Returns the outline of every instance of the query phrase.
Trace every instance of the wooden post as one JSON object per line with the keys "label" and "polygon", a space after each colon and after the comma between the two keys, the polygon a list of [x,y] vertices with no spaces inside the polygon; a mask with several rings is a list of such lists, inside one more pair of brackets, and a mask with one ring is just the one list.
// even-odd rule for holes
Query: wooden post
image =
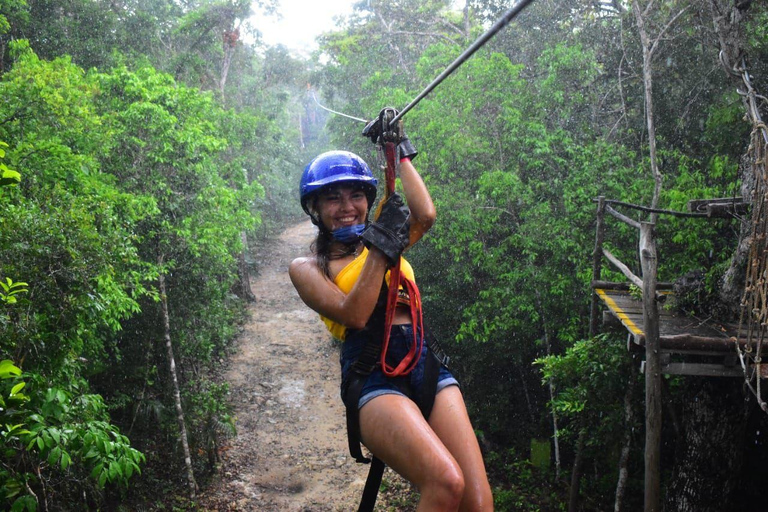
{"label": "wooden post", "polygon": [[657,269],[656,248],[653,223],[643,222],[641,225],[639,245],[643,278],[643,322],[645,335],[646,355],[645,369],[646,401],[645,477],[644,512],[657,512],[661,511],[660,494],[660,459],[662,412],[661,393],[660,345],[659,336],[659,317],[656,296]]}
{"label": "wooden post", "polygon": [[[595,247],[593,253],[593,282],[601,280],[601,269],[602,249],[604,237],[604,227],[605,197],[599,195],[598,200]],[[589,336],[592,337],[597,333],[598,319],[598,295],[593,291],[591,301]]]}

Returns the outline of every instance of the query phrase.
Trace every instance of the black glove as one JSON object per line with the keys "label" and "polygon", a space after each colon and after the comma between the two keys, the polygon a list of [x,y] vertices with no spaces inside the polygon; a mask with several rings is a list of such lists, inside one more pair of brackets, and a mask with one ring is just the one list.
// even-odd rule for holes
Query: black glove
{"label": "black glove", "polygon": [[[401,126],[400,131],[403,134],[397,147],[399,154],[399,159],[408,158],[412,160],[417,156],[418,152],[415,147],[410,140],[405,134]],[[402,123],[401,119],[398,123]]]}
{"label": "black glove", "polygon": [[409,245],[410,227],[410,210],[404,203],[401,196],[394,192],[382,206],[379,218],[368,225],[362,235],[362,239],[367,248],[375,247],[383,252],[387,257],[391,265],[395,265],[404,249]]}
{"label": "black glove", "polygon": [[363,130],[362,135],[370,139],[374,143],[392,142],[396,144],[398,149],[400,159],[405,158],[410,158],[411,160],[417,156],[418,152],[404,132],[401,118],[390,130],[390,122],[398,115],[398,111],[390,106],[381,110],[377,118],[369,122]]}

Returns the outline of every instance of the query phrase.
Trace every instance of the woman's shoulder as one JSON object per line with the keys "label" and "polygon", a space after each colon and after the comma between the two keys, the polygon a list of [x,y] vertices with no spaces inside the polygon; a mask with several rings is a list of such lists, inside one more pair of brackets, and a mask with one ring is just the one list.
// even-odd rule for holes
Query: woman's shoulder
{"label": "woman's shoulder", "polygon": [[289,266],[289,274],[292,276],[307,272],[320,271],[316,256],[302,256],[294,259]]}

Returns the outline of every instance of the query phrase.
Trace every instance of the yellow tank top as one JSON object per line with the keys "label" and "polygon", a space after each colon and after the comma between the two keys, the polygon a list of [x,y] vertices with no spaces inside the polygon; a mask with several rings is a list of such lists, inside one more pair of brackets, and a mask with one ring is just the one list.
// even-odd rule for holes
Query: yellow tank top
{"label": "yellow tank top", "polygon": [[[342,269],[334,279],[334,283],[346,294],[350,292],[358,278],[369,253],[368,249],[364,248],[360,255]],[[332,335],[341,341],[345,340],[347,328],[343,325],[321,315],[320,316]],[[401,274],[410,280],[415,282],[415,278],[413,270],[411,266],[405,259],[401,257]],[[389,284],[390,272],[388,271],[385,277],[387,284]]]}

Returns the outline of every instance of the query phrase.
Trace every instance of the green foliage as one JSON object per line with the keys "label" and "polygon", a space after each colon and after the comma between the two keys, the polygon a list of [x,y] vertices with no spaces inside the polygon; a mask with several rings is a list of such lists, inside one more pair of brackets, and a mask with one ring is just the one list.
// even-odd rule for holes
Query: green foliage
{"label": "green foliage", "polygon": [[50,499],[69,491],[56,481],[89,479],[84,485],[99,489],[108,484],[126,485],[134,473],[140,473],[139,464],[144,463],[144,456],[130,446],[129,440],[107,421],[103,401],[99,395],[81,394],[83,383],[76,383],[69,389],[50,387],[44,390],[45,379],[36,374],[25,374],[8,359],[0,362],[0,406],[4,423],[0,430],[0,452],[3,462],[0,472],[0,503],[11,510],[36,510],[37,494],[30,492],[32,488],[42,489]]}
{"label": "green foliage", "polygon": [[[601,508],[609,507],[615,488],[614,474],[625,430],[640,432],[641,428],[642,379],[630,370],[630,365],[638,364],[627,352],[624,342],[609,335],[600,335],[592,339],[581,340],[568,347],[563,354],[539,358],[534,363],[540,366],[543,383],[555,382],[557,392],[549,405],[559,418],[561,439],[573,442],[582,431],[586,433],[583,457],[594,462],[597,478],[588,484],[593,500],[603,500]],[[625,395],[629,386],[634,386],[633,403],[637,404],[633,424],[626,426],[624,404]]]}
{"label": "green foliage", "polygon": [[535,467],[526,460],[521,460],[513,450],[503,452],[492,452],[486,455],[486,466],[495,481],[504,485],[493,489],[495,510],[502,512],[509,511],[528,511],[533,512],[567,510],[567,505],[563,490],[556,487],[551,480],[552,475]]}
{"label": "green foliage", "polygon": [[[102,396],[88,392],[91,385],[102,392],[119,418],[135,406],[123,398],[147,387],[147,355],[155,354],[164,369],[163,352],[146,351],[146,339],[159,339],[155,283],[159,272],[167,272],[170,308],[180,314],[172,319],[179,360],[206,365],[225,353],[227,344],[234,335],[240,306],[229,290],[235,279],[236,254],[243,250],[241,234],[259,224],[253,203],[264,191],[244,170],[248,155],[237,155],[237,150],[252,144],[258,131],[237,130],[239,119],[253,127],[265,121],[223,110],[212,96],[176,83],[173,78],[145,65],[134,71],[123,66],[107,72],[85,72],[65,57],[46,62],[20,42],[14,67],[0,81],[4,101],[0,109],[0,139],[10,141],[2,156],[26,178],[0,197],[0,276],[22,275],[32,286],[5,277],[0,292],[4,309],[0,311],[0,351],[5,357],[25,361],[30,377],[20,386],[29,397],[18,420],[9,423],[5,433],[25,454],[7,461],[8,474],[1,478],[22,488],[18,508],[31,499],[26,489],[46,490],[48,497],[78,495],[78,487],[93,487],[86,495],[97,497],[112,487],[124,487],[145,459],[108,418]],[[231,435],[234,422],[221,400],[227,391],[212,386],[195,392],[195,380],[190,378],[189,405],[193,442],[214,455],[216,439]],[[34,460],[46,461],[51,474],[30,473],[28,466]],[[163,391],[164,380],[156,378],[149,393],[153,398]],[[28,392],[31,377],[35,393]]]}
{"label": "green foliage", "polygon": [[[4,399],[22,414],[4,428],[10,442],[39,425],[31,450],[6,464],[16,480],[18,509],[36,507],[25,486],[42,485],[26,462],[51,459],[58,483],[122,484],[136,457],[106,417],[105,406],[146,450],[150,462],[174,438],[159,325],[156,280],[161,271],[167,276],[172,332],[193,445],[215,460],[217,439],[231,434],[232,416],[225,406],[226,389],[202,378],[227,351],[243,306],[231,291],[244,231],[252,245],[298,215],[295,185],[305,162],[328,145],[319,129],[326,119],[302,89],[307,81],[322,87],[324,104],[354,115],[371,118],[384,105],[404,106],[508,6],[496,1],[472,0],[466,21],[444,1],[360,3],[339,27],[321,37],[322,62],[305,63],[280,48],[259,49],[237,41],[224,85],[222,38],[250,14],[250,2],[149,0],[120,7],[103,1],[0,0],[0,49],[4,49],[0,83],[0,160],[0,219],[0,356],[25,364],[24,386],[19,374],[4,380]],[[587,424],[587,448],[594,451],[603,438],[615,443],[620,423],[614,406],[625,383],[618,342],[585,340],[596,195],[646,205],[651,196],[642,84],[634,71],[642,59],[631,13],[609,2],[539,0],[409,113],[404,124],[420,152],[417,161],[438,207],[438,224],[408,256],[417,270],[432,328],[450,349],[473,417],[491,442],[516,449],[497,464],[519,481],[496,471],[498,508],[558,508],[557,487],[518,460],[533,438],[550,437],[548,395],[532,362],[549,353],[561,355],[540,360],[560,389],[553,404],[566,421],[563,449],[567,461],[573,434]],[[682,210],[690,199],[737,195],[736,176],[748,132],[740,100],[718,63],[711,25],[691,7],[669,30],[675,45],[661,39],[654,67],[659,152],[664,181],[660,207]],[[700,270],[710,294],[727,265],[735,230],[732,221],[665,220],[658,225],[662,281]],[[68,416],[89,407],[92,438],[124,446],[108,453],[101,442],[89,446],[104,463],[97,472],[71,436],[57,453],[44,436],[68,424],[81,440],[89,433]],[[765,76],[765,6],[753,1],[745,19],[745,50],[756,84]],[[373,162],[374,155],[355,122],[333,116],[328,123],[334,146],[357,151]],[[607,245],[624,261],[636,261],[636,234],[611,220]],[[608,456],[596,458],[596,480],[585,488],[599,508],[606,504]],[[691,2],[664,3],[653,22],[658,23]],[[256,6],[270,12],[271,1]]]}
{"label": "green foliage", "polygon": [[193,437],[196,443],[195,448],[207,454],[209,464],[212,466],[219,462],[221,441],[236,435],[237,431],[235,424],[235,418],[232,414],[228,403],[229,387],[227,382],[217,384],[209,381],[195,382],[196,389],[190,391],[190,395],[186,401],[188,405],[187,417],[196,428]]}
{"label": "green foliage", "polygon": [[[21,176],[18,172],[13,170],[9,168],[4,164],[0,162],[0,187],[9,186],[14,186],[19,184],[21,180]],[[7,143],[0,141],[0,159],[5,158],[5,150],[2,148],[8,147]]]}
{"label": "green foliage", "polygon": [[27,288],[28,284],[23,282],[13,282],[10,278],[6,278],[6,282],[0,282],[0,301],[1,301],[7,304],[14,304],[18,301],[15,296],[20,293],[25,293],[29,291]]}

